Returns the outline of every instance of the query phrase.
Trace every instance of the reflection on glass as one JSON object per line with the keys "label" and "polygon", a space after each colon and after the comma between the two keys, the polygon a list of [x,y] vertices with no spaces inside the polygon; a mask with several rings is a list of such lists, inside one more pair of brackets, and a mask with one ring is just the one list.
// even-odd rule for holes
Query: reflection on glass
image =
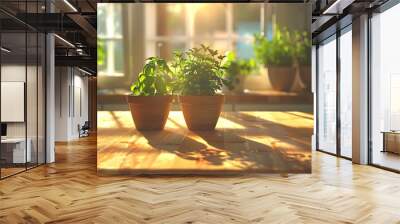
{"label": "reflection on glass", "polygon": [[28,51],[27,59],[28,57],[27,66],[27,70],[26,79],[27,77],[26,86],[26,110],[27,118],[26,116],[27,134],[27,150],[30,151],[27,165],[28,168],[33,167],[37,165],[38,152],[38,148],[37,129],[38,121],[37,106],[38,102],[37,98],[38,96],[37,92],[38,70],[37,64],[38,60],[38,51],[37,47],[38,43],[38,36],[36,32],[29,31],[27,34],[27,47]]}
{"label": "reflection on glass", "polygon": [[26,33],[2,33],[1,38],[1,46],[9,49],[9,52],[1,51],[2,56],[1,67],[1,121],[3,128],[1,143],[1,164],[2,168],[1,172],[2,178],[25,170],[26,162],[31,162],[31,158],[32,152],[30,147],[31,141],[26,141],[26,122],[24,113],[25,105],[26,75],[26,55],[27,51],[26,44]]}
{"label": "reflection on glass", "polygon": [[400,64],[398,60],[398,53],[400,50],[400,46],[398,43],[400,36],[400,32],[393,27],[398,27],[398,21],[400,21],[400,5],[397,5],[382,13],[375,15],[372,19],[372,53],[372,78],[371,83],[372,87],[371,94],[371,119],[372,123],[371,127],[372,137],[372,163],[400,171],[400,110],[399,106],[400,84]]}
{"label": "reflection on glass", "polygon": [[[12,32],[5,29],[1,30],[1,46],[9,50],[1,52],[2,56],[0,61],[1,71],[1,133],[2,137],[0,147],[0,155],[1,178],[6,177],[36,166],[45,162],[45,62],[46,55],[45,50],[45,35],[22,25],[21,27],[14,27]],[[44,12],[45,8],[45,0],[17,4],[22,10],[31,13]]]}
{"label": "reflection on glass", "polygon": [[352,157],[352,34],[351,30],[341,35],[340,40],[340,70],[341,68],[340,77],[340,110],[341,132],[341,155],[350,158]]}
{"label": "reflection on glass", "polygon": [[318,145],[319,149],[332,153],[336,153],[336,40],[332,38],[333,40],[319,46],[318,51],[318,64],[319,68],[318,73],[318,89],[324,91],[318,91],[318,138]]}

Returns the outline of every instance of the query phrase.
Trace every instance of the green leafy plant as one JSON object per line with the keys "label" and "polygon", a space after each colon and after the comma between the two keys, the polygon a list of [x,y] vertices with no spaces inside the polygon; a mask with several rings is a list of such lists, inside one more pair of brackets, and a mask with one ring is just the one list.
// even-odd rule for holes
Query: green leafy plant
{"label": "green leafy plant", "polygon": [[285,28],[281,29],[278,26],[275,30],[274,35],[269,39],[262,35],[258,34],[255,35],[254,50],[256,58],[258,61],[266,66],[291,66],[293,63],[293,57],[294,53],[293,42],[290,32]]}
{"label": "green leafy plant", "polygon": [[174,59],[171,65],[175,76],[174,85],[174,91],[181,95],[215,95],[218,91],[222,89],[223,85],[228,83],[224,78],[226,69],[223,65],[223,59],[226,57],[220,54],[216,51],[207,46],[202,45],[198,48],[194,48],[190,49],[185,52],[174,52]]}
{"label": "green leafy plant", "polygon": [[302,32],[298,31],[294,31],[292,35],[293,37],[293,41],[294,53],[293,51],[294,59],[298,64],[303,65],[310,65],[311,63],[311,49],[310,51],[311,44],[311,40],[309,35],[307,31]]}
{"label": "green leafy plant", "polygon": [[100,66],[104,65],[105,61],[105,45],[104,41],[98,40],[97,43],[97,64]]}
{"label": "green leafy plant", "polygon": [[147,59],[146,58],[146,62],[141,73],[139,73],[137,81],[132,84],[130,88],[133,96],[149,96],[166,95],[170,95],[172,90],[170,84],[172,80],[170,68],[165,60],[157,57],[151,57]]}
{"label": "green leafy plant", "polygon": [[236,84],[237,86],[241,81],[240,76],[244,76],[249,75],[257,68],[257,65],[254,59],[238,59],[235,53],[231,51],[226,54],[226,56],[224,65],[227,69],[226,70],[226,79],[229,83],[228,88],[230,89],[228,90],[233,90]]}

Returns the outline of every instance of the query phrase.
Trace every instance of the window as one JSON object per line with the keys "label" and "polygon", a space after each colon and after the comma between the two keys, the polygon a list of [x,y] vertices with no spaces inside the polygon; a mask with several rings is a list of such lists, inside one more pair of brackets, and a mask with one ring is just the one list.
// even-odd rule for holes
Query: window
{"label": "window", "polygon": [[[98,64],[98,72],[99,76],[114,76],[119,77],[124,76],[124,58],[122,24],[122,4],[98,4],[98,38],[99,43]],[[106,16],[100,16],[102,15],[108,15]]]}
{"label": "window", "polygon": [[[182,50],[198,46],[200,43],[207,44],[222,51],[237,49],[239,57],[249,58],[253,55],[251,46],[252,34],[260,32],[261,17],[260,12],[261,4],[239,4],[219,3],[207,4],[201,3],[199,4],[146,4],[146,27],[157,27],[154,29],[146,29],[146,57],[157,55],[167,59],[168,60],[172,58],[173,51],[178,50]],[[154,21],[153,15],[157,15]],[[221,18],[216,21],[215,18]]]}
{"label": "window", "polygon": [[371,129],[372,151],[371,157],[373,164],[397,170],[400,170],[400,114],[400,105],[399,101],[400,89],[400,64],[398,58],[398,52],[400,52],[400,31],[396,28],[400,19],[400,4],[399,4],[379,14],[374,15],[371,20],[372,42],[372,48],[371,63],[372,67],[371,80]]}
{"label": "window", "polygon": [[336,153],[336,138],[337,134],[336,123],[336,78],[337,74],[336,69],[336,36],[334,36],[324,43],[320,44],[318,50],[318,95],[318,149],[331,153]]}
{"label": "window", "polygon": [[351,25],[348,28],[344,30],[342,35],[340,37],[340,150],[341,156],[352,158],[352,38]]}

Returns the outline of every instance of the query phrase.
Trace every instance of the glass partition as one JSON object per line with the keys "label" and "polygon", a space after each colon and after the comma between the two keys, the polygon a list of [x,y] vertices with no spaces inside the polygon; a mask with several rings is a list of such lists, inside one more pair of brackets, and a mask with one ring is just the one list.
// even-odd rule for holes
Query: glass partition
{"label": "glass partition", "polygon": [[341,155],[348,158],[352,158],[352,38],[351,25],[344,30],[340,37],[340,102],[340,151]]}
{"label": "glass partition", "polygon": [[372,38],[372,51],[371,98],[371,111],[370,115],[371,125],[371,138],[372,142],[371,161],[373,164],[395,170],[400,170],[400,102],[398,97],[400,94],[400,64],[398,58],[398,53],[400,50],[400,32],[396,28],[400,19],[400,5],[397,5],[380,14],[374,15],[371,20]]}
{"label": "glass partition", "polygon": [[27,31],[27,50],[28,54],[27,59],[27,68],[26,103],[27,125],[27,150],[30,151],[30,159],[27,164],[28,169],[37,165],[38,153],[38,141],[37,136],[38,128],[38,99],[38,90],[37,86],[38,82],[38,65],[37,67],[38,59],[38,51],[37,47],[38,41],[38,37],[37,33],[32,31]]}
{"label": "glass partition", "polygon": [[336,121],[336,98],[337,94],[336,83],[337,76],[336,65],[336,36],[333,36],[323,43],[319,45],[318,50],[318,94],[317,92],[318,102],[318,149],[324,151],[331,153],[336,153],[337,146],[336,145],[337,128]]}
{"label": "glass partition", "polygon": [[[37,165],[45,163],[45,62],[46,57],[45,46],[46,42],[44,33],[6,14],[0,13],[0,45],[1,49],[0,66],[1,95],[0,99],[1,123],[0,166],[0,179],[4,178],[37,166]],[[39,13],[43,11],[44,1],[35,1],[33,2],[19,2],[17,11],[22,15],[26,12],[31,13]],[[0,6],[4,6],[11,3],[0,2]]]}
{"label": "glass partition", "polygon": [[1,173],[3,177],[9,176],[22,171],[26,170],[26,162],[31,162],[31,158],[30,141],[27,145],[27,135],[26,115],[25,111],[26,105],[26,92],[27,68],[26,64],[27,58],[27,37],[25,32],[10,32],[6,33],[2,32],[1,37],[2,54],[1,61],[1,115],[2,133],[1,146],[2,168]]}

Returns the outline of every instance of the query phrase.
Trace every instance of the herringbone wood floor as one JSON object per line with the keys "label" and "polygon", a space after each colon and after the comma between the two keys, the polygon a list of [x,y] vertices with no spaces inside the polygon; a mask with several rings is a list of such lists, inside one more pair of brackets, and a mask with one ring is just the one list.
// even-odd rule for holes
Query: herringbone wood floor
{"label": "herringbone wood floor", "polygon": [[96,175],[96,139],[92,137],[80,141],[57,145],[57,163],[40,167],[10,178],[0,181],[0,223],[143,223],[259,223],[368,223],[375,224],[400,223],[400,175],[368,166],[351,165],[351,162],[318,152],[313,152],[313,174],[294,174],[286,177],[279,175],[250,175],[220,178],[210,177],[101,177]]}

